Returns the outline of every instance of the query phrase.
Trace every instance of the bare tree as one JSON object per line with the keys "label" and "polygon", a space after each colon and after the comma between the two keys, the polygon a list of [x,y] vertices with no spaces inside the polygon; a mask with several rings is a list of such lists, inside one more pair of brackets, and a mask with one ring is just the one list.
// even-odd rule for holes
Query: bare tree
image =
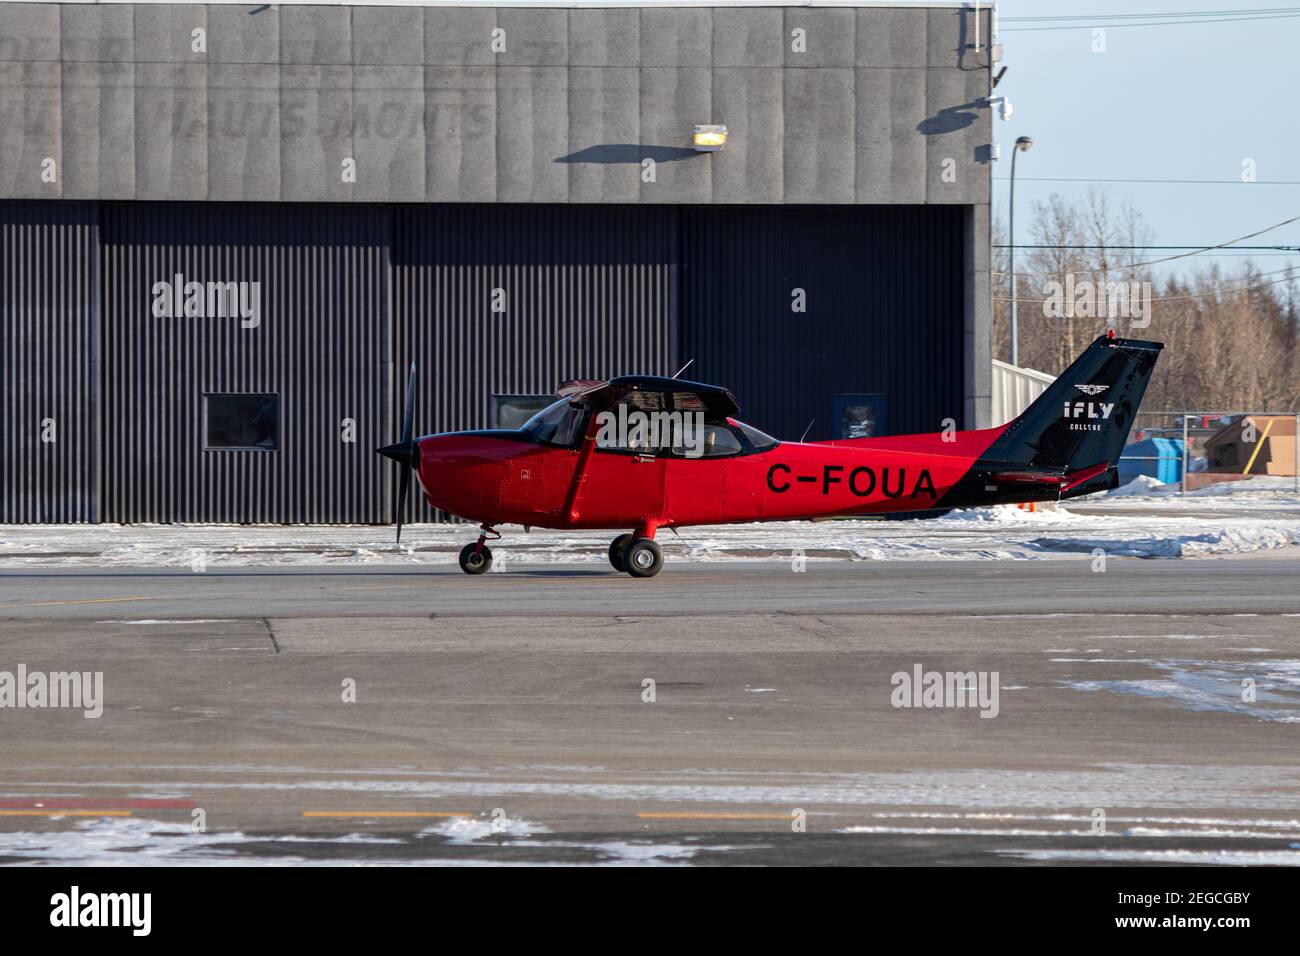
{"label": "bare tree", "polygon": [[[1203,266],[1193,257],[1153,266],[1150,255],[1129,247],[1149,244],[1153,233],[1138,211],[1128,205],[1116,210],[1105,191],[1093,188],[1076,204],[1054,193],[1046,201],[1033,203],[1028,241],[1016,251],[1019,348],[1022,366],[1058,374],[1093,337],[1113,322],[1124,335],[1161,340],[1168,346],[1148,389],[1148,407],[1238,410],[1291,409],[1300,407],[1300,306],[1294,278],[1265,275],[1252,263],[1228,271],[1216,264]],[[995,258],[993,331],[995,356],[1009,357],[1009,253],[1001,248]],[[1096,309],[1101,303],[1113,310],[1115,290],[1136,288],[1150,295],[1149,324]],[[1000,223],[995,229],[995,243],[1005,243]]]}

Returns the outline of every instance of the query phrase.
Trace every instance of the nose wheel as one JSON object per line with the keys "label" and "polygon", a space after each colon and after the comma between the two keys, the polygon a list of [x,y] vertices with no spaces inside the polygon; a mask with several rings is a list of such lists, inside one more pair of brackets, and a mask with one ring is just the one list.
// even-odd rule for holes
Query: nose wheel
{"label": "nose wheel", "polygon": [[490,571],[492,564],[492,551],[485,543],[489,534],[493,536],[494,541],[501,536],[488,526],[483,525],[477,542],[466,545],[459,554],[459,565],[464,572],[471,575],[479,575]]}
{"label": "nose wheel", "polygon": [[459,557],[459,565],[466,574],[476,575],[487,573],[492,567],[492,551],[486,546],[472,543],[466,545],[461,551]]}

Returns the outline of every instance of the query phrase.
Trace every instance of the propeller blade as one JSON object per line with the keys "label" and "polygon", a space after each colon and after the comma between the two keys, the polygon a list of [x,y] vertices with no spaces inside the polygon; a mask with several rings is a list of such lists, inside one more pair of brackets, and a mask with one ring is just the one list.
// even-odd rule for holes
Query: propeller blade
{"label": "propeller blade", "polygon": [[400,539],[402,528],[402,520],[409,488],[411,469],[403,466],[401,473],[400,482],[400,489],[395,509],[396,537],[396,543],[400,545]]}
{"label": "propeller blade", "polygon": [[400,544],[402,525],[410,484],[411,469],[419,467],[418,449],[413,438],[413,412],[416,370],[416,362],[411,362],[403,416],[401,438],[399,442],[379,449],[379,453],[395,461],[402,467],[399,486],[399,494],[395,502],[394,521],[396,525],[396,542]]}
{"label": "propeller blade", "polygon": [[410,368],[403,421],[403,428],[401,442],[409,448],[412,446],[413,410],[416,370],[416,363],[412,361]]}

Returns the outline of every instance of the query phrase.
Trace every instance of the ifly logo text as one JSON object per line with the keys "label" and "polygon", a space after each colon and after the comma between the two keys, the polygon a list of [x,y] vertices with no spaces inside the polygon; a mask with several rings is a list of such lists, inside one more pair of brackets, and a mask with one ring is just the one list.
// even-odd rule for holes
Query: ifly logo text
{"label": "ifly logo text", "polygon": [[1107,403],[1084,401],[1065,401],[1064,406],[1064,418],[1072,420],[1069,425],[1069,430],[1078,431],[1102,431],[1103,424],[1110,416],[1115,406],[1113,402]]}
{"label": "ifly logo text", "polygon": [[1064,405],[1064,414],[1066,418],[1108,419],[1114,407],[1114,403],[1107,403],[1076,401],[1066,401]]}
{"label": "ifly logo text", "polygon": [[77,885],[73,885],[69,893],[56,893],[51,898],[50,924],[55,927],[130,927],[135,937],[148,936],[151,931],[151,893],[82,893]]}

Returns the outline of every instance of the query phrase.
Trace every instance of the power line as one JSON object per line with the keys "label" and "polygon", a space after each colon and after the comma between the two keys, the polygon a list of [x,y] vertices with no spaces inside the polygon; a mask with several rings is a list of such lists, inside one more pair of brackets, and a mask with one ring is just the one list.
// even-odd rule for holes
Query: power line
{"label": "power line", "polygon": [[1036,22],[1078,20],[1091,21],[1101,19],[1133,19],[1175,17],[1208,17],[1224,15],[1249,15],[1283,13],[1300,13],[1300,7],[1276,7],[1272,8],[1235,9],[1202,11],[1167,11],[1147,13],[1089,14],[1075,14],[1035,16],[1001,17],[1001,22]]}
{"label": "power line", "polygon": [[[1199,250],[1217,249],[1222,247],[1199,245],[1096,245],[1074,244],[1045,244],[1039,245],[1016,243],[1018,244],[1003,243],[1005,244],[994,244],[993,248],[1040,249],[1115,249],[1168,250],[1194,249]],[[1262,250],[1292,252],[1300,252],[1300,246],[1272,245],[1260,245],[1256,246],[1232,246],[1228,251]]]}
{"label": "power line", "polygon": [[1291,19],[1300,17],[1300,13],[1284,13],[1270,16],[1240,16],[1206,19],[1165,20],[1145,22],[1125,22],[1103,23],[1094,18],[1084,20],[1072,25],[1000,28],[998,32],[1036,32],[1085,29],[1089,27],[1110,29],[1119,28],[1239,22],[1255,22],[1268,20]]}
{"label": "power line", "polygon": [[[1238,242],[1255,237],[1300,220],[1300,214],[1249,234],[1214,245],[1203,247],[1194,251],[1147,261],[1108,267],[1116,271],[1125,271],[1137,268],[1183,259],[1204,252],[1221,249],[1231,246]],[[1041,276],[1058,274],[1053,272],[1045,273],[1020,273],[1025,276]]]}
{"label": "power line", "polygon": [[[1220,295],[1229,295],[1253,290],[1282,283],[1295,281],[1296,276],[1291,275],[1282,278],[1231,289],[1216,289],[1203,292],[1184,295],[1151,298],[1149,302],[1164,302],[1188,300]],[[1050,299],[1027,299],[1020,296],[1014,297],[1018,303],[1042,304]],[[997,301],[1012,301],[1010,296],[996,296],[992,297]]]}
{"label": "power line", "polygon": [[[1109,178],[1017,176],[1017,181],[1100,183],[1161,184],[1211,184],[1234,185],[1286,185],[1291,186],[1300,185],[1300,180],[1281,181],[1277,180],[1266,180],[1246,181],[1237,179],[1221,180],[1199,179],[1157,179],[1135,178]],[[1009,181],[1010,177],[993,177],[997,181]]]}

